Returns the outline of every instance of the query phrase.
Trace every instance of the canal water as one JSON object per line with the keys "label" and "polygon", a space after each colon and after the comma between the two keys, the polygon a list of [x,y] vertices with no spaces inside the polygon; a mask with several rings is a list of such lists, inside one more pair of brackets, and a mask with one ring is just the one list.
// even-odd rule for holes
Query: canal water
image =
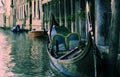
{"label": "canal water", "polygon": [[48,56],[46,50],[46,43],[44,38],[30,38],[27,33],[17,33],[15,34],[10,31],[11,30],[6,30],[0,29],[0,77],[56,77],[56,76],[51,70],[49,65],[49,61]]}
{"label": "canal water", "polygon": [[[47,55],[46,48],[46,42],[45,38],[33,38],[29,37],[27,33],[13,33],[9,30],[6,30],[0,29],[0,77],[66,77],[62,75],[64,74],[58,73],[56,73],[52,71],[50,67],[48,53]],[[91,68],[90,64],[86,63],[89,60],[86,60],[83,65],[78,64],[78,66],[80,66],[81,71],[82,69],[81,65],[82,66],[86,67],[87,71],[89,68],[91,69]],[[92,76],[83,75],[79,77],[93,77],[93,71],[93,67],[91,71],[90,69],[88,72],[83,72],[85,73],[92,74],[92,75]],[[89,67],[85,66],[88,65]],[[92,70],[92,73],[91,72]]]}

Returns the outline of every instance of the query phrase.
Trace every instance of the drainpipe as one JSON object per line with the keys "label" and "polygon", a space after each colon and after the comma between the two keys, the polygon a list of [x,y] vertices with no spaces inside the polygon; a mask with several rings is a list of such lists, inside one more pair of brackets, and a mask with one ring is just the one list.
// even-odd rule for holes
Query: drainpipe
{"label": "drainpipe", "polygon": [[30,0],[29,3],[30,13],[29,26],[30,26],[29,29],[30,31],[32,28],[32,0]]}
{"label": "drainpipe", "polygon": [[12,0],[11,1],[11,5],[10,5],[12,9],[12,17],[13,23],[12,21],[12,26],[15,26],[16,24],[16,14],[15,3],[14,2],[16,1]]}

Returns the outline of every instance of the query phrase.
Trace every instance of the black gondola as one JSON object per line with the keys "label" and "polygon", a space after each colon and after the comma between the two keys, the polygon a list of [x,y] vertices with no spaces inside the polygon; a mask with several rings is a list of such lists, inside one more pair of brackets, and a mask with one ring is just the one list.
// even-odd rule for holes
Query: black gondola
{"label": "black gondola", "polygon": [[[60,72],[69,77],[79,77],[79,71],[75,70],[80,66],[76,65],[76,63],[80,63],[81,60],[85,58],[90,50],[91,50],[92,42],[91,34],[89,32],[88,34],[86,42],[84,44],[81,40],[81,38],[79,34],[80,33],[73,32],[73,33],[69,31],[66,27],[62,26],[59,26],[56,22],[54,17],[52,15],[52,19],[51,28],[48,35],[49,39],[48,41],[47,48],[48,51],[47,51],[50,58],[50,63],[53,69],[54,69]],[[72,69],[72,70],[70,69],[71,67]]]}

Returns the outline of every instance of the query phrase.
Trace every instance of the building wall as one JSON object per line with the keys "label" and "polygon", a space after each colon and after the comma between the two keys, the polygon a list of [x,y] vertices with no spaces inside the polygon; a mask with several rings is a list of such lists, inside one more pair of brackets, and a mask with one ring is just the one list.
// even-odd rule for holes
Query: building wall
{"label": "building wall", "polygon": [[[30,28],[29,24],[30,26],[30,7],[29,2],[25,1],[27,0],[24,0],[20,1],[22,0],[17,0],[16,3],[16,17],[17,19],[16,24],[19,24],[20,26],[26,28],[24,29],[29,29]],[[40,30],[42,25],[41,24],[40,14],[39,10],[40,10],[39,4],[39,0],[32,0],[32,29],[39,30]]]}
{"label": "building wall", "polygon": [[3,18],[4,14],[3,16],[4,13],[0,13],[0,20],[1,18],[0,23],[0,27],[3,27],[4,25],[4,19],[3,21],[4,17]]}
{"label": "building wall", "polygon": [[6,25],[5,23],[6,27],[10,27],[10,7],[11,1],[9,0],[4,0],[5,2],[4,1],[5,5],[5,11],[6,21]]}
{"label": "building wall", "polygon": [[43,0],[44,17],[44,25],[48,27],[49,30],[50,26],[50,20],[51,12],[54,14],[55,18],[60,25],[61,27],[62,25],[67,27],[67,28],[73,32],[77,32],[81,35],[82,39],[86,39],[86,25],[87,27],[86,23],[85,12],[86,11],[85,8],[86,7],[85,4],[85,0],[51,0],[47,2],[45,1],[47,0]]}

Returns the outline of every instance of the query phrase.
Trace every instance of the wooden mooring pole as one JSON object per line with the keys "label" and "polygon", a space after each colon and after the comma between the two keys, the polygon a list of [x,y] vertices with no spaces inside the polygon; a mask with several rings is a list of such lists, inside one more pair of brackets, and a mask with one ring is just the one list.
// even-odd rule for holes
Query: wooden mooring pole
{"label": "wooden mooring pole", "polygon": [[115,75],[117,75],[116,72],[116,66],[118,54],[119,42],[119,32],[120,20],[119,16],[120,18],[120,8],[119,10],[120,5],[120,1],[118,0],[112,0],[111,5],[112,3],[111,9],[112,7],[112,18],[111,25],[111,29],[110,32],[111,30],[110,36],[109,49],[109,53],[108,57],[109,55],[108,60],[108,77],[119,77]]}

